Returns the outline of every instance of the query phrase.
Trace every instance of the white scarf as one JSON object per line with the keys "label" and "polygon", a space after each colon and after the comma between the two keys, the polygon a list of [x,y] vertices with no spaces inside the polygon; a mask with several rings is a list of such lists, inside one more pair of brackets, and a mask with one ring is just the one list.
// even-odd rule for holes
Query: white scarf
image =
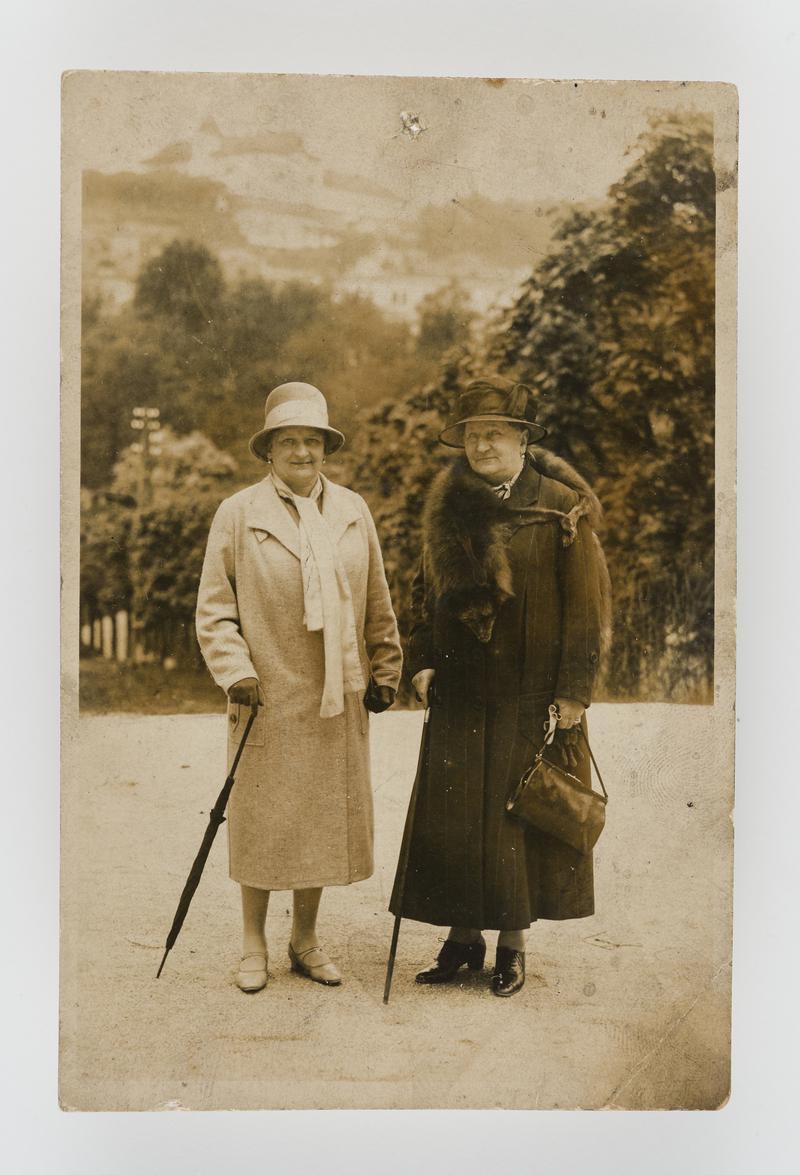
{"label": "white scarf", "polygon": [[295,494],[273,471],[271,475],[276,490],[280,497],[294,506],[298,521],[304,606],[304,624],[308,631],[322,631],[325,661],[325,678],[320,710],[321,718],[333,717],[344,712],[344,693],[365,689],[365,684],[358,645],[352,596],[346,571],[340,559],[336,543],[318,504],[324,487],[319,478],[308,497]]}

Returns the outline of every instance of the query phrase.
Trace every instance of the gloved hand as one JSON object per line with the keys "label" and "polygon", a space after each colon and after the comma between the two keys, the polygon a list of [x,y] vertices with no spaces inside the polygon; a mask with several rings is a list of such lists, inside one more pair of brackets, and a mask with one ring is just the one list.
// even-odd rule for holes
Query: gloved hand
{"label": "gloved hand", "polygon": [[371,678],[364,696],[364,704],[367,710],[372,713],[381,713],[392,706],[396,697],[396,690],[386,685],[377,685]]}
{"label": "gloved hand", "polygon": [[578,768],[583,756],[583,751],[579,741],[579,727],[567,730],[558,730],[554,746],[558,751],[563,764],[569,770],[574,770]]}
{"label": "gloved hand", "polygon": [[233,684],[228,691],[228,697],[231,703],[249,706],[260,706],[264,704],[259,683],[256,678],[245,678]]}
{"label": "gloved hand", "polygon": [[556,741],[556,745],[563,763],[568,770],[574,770],[578,768],[583,755],[582,749],[579,743],[580,733],[580,724],[585,708],[581,703],[566,698],[556,698],[555,703],[559,710],[558,731]]}
{"label": "gloved hand", "polygon": [[435,669],[423,669],[413,676],[411,683],[420,702],[427,708],[429,701],[429,693],[435,674]]}

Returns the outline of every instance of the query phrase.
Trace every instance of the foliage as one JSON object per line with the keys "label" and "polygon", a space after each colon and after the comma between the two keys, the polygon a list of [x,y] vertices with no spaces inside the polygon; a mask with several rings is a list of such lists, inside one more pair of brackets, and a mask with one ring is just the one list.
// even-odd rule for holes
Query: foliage
{"label": "foliage", "polygon": [[146,264],[137,281],[134,304],[143,317],[158,317],[173,321],[191,332],[202,331],[213,323],[218,314],[223,290],[223,279],[219,263],[203,245],[177,240],[167,246],[160,255]]}
{"label": "foliage", "polygon": [[553,448],[573,459],[596,485],[608,517],[607,545],[617,600],[618,633],[611,672],[617,690],[634,691],[641,676],[656,673],[670,692],[697,676],[698,664],[707,677],[713,662],[714,423],[714,282],[715,192],[712,127],[698,115],[690,119],[659,121],[639,142],[636,157],[623,180],[611,187],[607,208],[568,219],[558,234],[558,246],[538,269],[498,333],[490,357],[499,366],[535,387],[542,403],[541,419],[551,428]]}
{"label": "foliage", "polygon": [[453,281],[422,298],[418,310],[417,352],[431,360],[438,360],[454,348],[467,348],[470,342],[475,316],[471,308],[469,296],[457,282]]}
{"label": "foliage", "polygon": [[131,584],[128,562],[131,524],[130,501],[123,503],[110,492],[91,492],[84,489],[81,494],[80,539],[80,597],[92,615],[112,614],[119,610],[128,610],[131,600]]}
{"label": "foliage", "polygon": [[384,562],[402,638],[408,637],[411,619],[409,609],[411,583],[420,559],[420,522],[427,491],[434,476],[448,459],[448,451],[437,443],[437,437],[459,386],[472,376],[474,358],[452,354],[443,366],[438,380],[394,403],[387,400],[376,410],[364,414],[353,434],[353,442],[343,457],[343,478],[367,498],[380,536]]}
{"label": "foliage", "polygon": [[605,543],[615,588],[617,624],[608,687],[618,696],[698,698],[708,689],[713,667],[714,422],[714,181],[711,126],[699,116],[655,123],[641,140],[625,177],[612,187],[604,207],[572,213],[557,229],[553,246],[525,284],[510,311],[490,329],[482,355],[475,347],[471,359],[446,369],[439,385],[368,415],[351,468],[357,486],[367,486],[380,524],[402,626],[407,628],[409,558],[419,550],[419,517],[424,489],[434,465],[435,440],[455,388],[475,368],[495,370],[530,384],[538,394],[541,421],[551,430],[546,444],[572,461],[595,486],[605,505],[608,525]]}
{"label": "foliage", "polygon": [[158,457],[149,457],[150,469],[143,468],[143,456],[128,447],[116,465],[110,491],[82,492],[81,595],[94,613],[130,608],[137,620],[149,631],[161,635],[160,653],[181,656],[194,647],[192,633],[198,581],[211,519],[221,499],[236,489],[236,465],[232,458],[199,433],[179,436],[164,428]]}
{"label": "foliage", "polygon": [[131,438],[131,409],[138,405],[158,406],[163,421],[179,434],[199,430],[221,448],[230,451],[257,475],[258,468],[246,449],[247,436],[256,428],[268,389],[292,379],[315,383],[327,394],[339,427],[348,432],[359,411],[387,396],[397,399],[435,372],[435,360],[419,352],[409,323],[389,321],[371,301],[355,294],[336,296],[330,288],[295,281],[280,284],[249,278],[227,288],[221,282],[219,264],[202,246],[176,241],[145,267],[140,277],[134,303],[113,315],[104,314],[96,302],[87,300],[83,334],[82,401],[82,484],[93,487],[108,484],[114,462]]}
{"label": "foliage", "polygon": [[[508,311],[478,335],[459,287],[448,286],[423,301],[416,337],[408,324],[390,322],[369,300],[321,285],[244,280],[226,287],[216,260],[199,246],[176,242],[142,272],[134,304],[112,315],[93,299],[85,304],[83,325],[82,480],[87,489],[82,518],[81,594],[94,611],[132,605],[148,624],[168,633],[190,628],[199,569],[213,509],[237,484],[236,456],[245,483],[264,472],[246,453],[246,436],[256,428],[267,389],[290,378],[321,385],[333,407],[334,422],[351,436],[337,473],[368,498],[377,522],[402,632],[409,631],[408,590],[420,551],[420,517],[429,482],[449,454],[436,440],[459,386],[476,373],[494,370],[532,385],[550,435],[545,444],[569,459],[595,485],[607,512],[605,543],[615,590],[616,631],[606,692],[612,696],[701,700],[707,698],[713,671],[714,535],[714,300],[715,188],[712,127],[701,116],[657,120],[634,148],[627,172],[596,208],[575,209],[557,224],[550,215],[537,217],[536,231],[546,227],[543,255]],[[143,481],[139,458],[128,449],[133,405],[157,405],[167,430],[162,455]]]}
{"label": "foliage", "polygon": [[79,682],[81,712],[106,714],[120,711],[139,714],[214,713],[224,709],[224,696],[203,666],[181,665],[166,673],[161,664],[121,664],[103,658],[86,656],[81,662]]}

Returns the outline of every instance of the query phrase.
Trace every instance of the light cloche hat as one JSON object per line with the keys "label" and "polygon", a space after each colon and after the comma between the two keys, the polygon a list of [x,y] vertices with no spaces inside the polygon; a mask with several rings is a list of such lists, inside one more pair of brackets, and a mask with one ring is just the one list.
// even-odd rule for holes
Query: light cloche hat
{"label": "light cloche hat", "polygon": [[251,437],[249,447],[254,456],[263,461],[267,460],[267,447],[265,443],[270,433],[278,428],[295,426],[312,427],[324,431],[326,435],[326,451],[334,452],[341,448],[345,441],[344,435],[329,425],[327,403],[321,391],[312,385],[302,382],[289,382],[274,388],[266,398],[264,427]]}

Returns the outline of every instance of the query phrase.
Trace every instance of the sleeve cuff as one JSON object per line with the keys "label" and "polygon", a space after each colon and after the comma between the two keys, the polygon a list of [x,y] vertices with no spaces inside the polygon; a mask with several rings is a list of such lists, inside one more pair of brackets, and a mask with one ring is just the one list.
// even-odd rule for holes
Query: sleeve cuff
{"label": "sleeve cuff", "polygon": [[261,684],[257,674],[252,666],[220,678],[216,678],[216,682],[225,693],[227,695],[231,687],[238,682],[246,678],[252,678]]}

